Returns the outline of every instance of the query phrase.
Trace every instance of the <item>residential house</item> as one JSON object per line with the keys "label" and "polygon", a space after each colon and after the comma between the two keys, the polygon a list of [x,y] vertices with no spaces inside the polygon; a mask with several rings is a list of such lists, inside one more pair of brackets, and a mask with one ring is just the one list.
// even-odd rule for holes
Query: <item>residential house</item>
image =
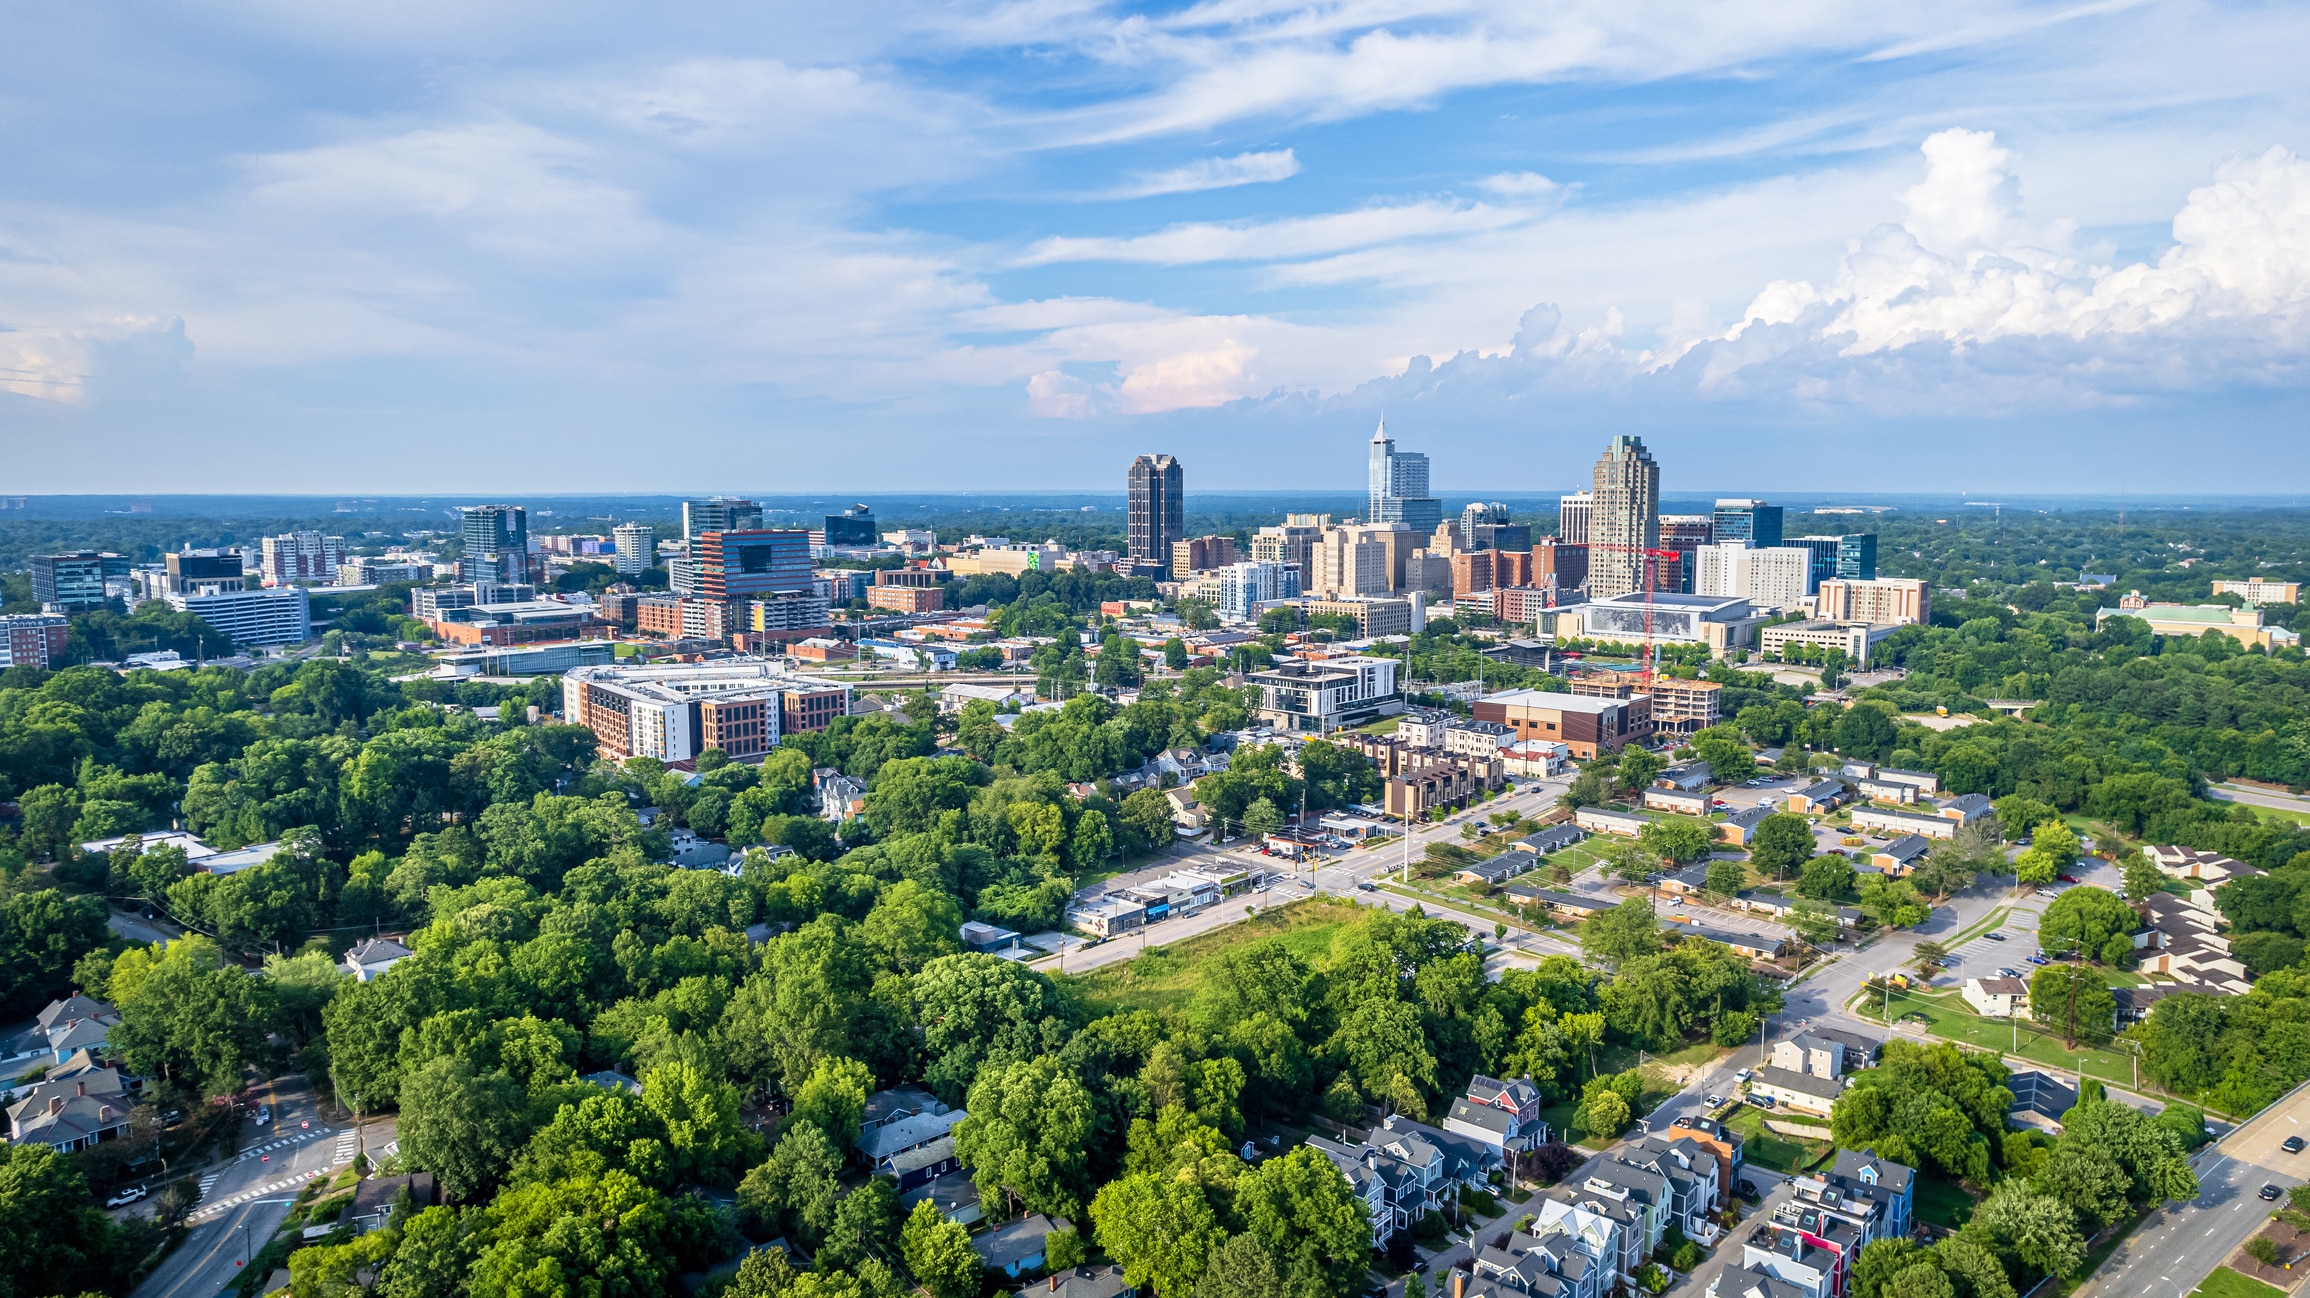
{"label": "residential house", "polygon": [[1022,1217],[972,1237],[970,1243],[986,1269],[999,1271],[1012,1278],[1043,1267],[1047,1237],[1056,1231],[1073,1229],[1065,1219],[1056,1219],[1037,1213],[1030,1213]]}
{"label": "residential house", "polygon": [[1475,862],[1457,871],[1453,877],[1459,882],[1497,886],[1531,871],[1541,865],[1541,858],[1531,853],[1508,851],[1491,858]]}
{"label": "residential house", "polygon": [[1776,960],[1787,952],[1787,940],[1774,935],[1749,933],[1734,930],[1720,929],[1688,923],[1669,928],[1666,932],[1719,943],[1753,960]]}
{"label": "residential house", "polygon": [[35,1035],[42,1038],[54,1064],[64,1064],[76,1051],[85,1050],[100,1052],[104,1049],[110,1028],[119,1022],[119,1015],[112,1005],[75,992],[72,996],[51,1002],[35,1016]]}
{"label": "residential house", "polygon": [[1774,1043],[1769,1063],[1759,1069],[1750,1084],[1752,1094],[1759,1094],[1796,1109],[1826,1115],[1844,1088],[1849,1072],[1872,1063],[1882,1047],[1868,1038],[1831,1029],[1815,1028]]}
{"label": "residential house", "polygon": [[1874,778],[1881,782],[1895,782],[1908,784],[1916,788],[1920,795],[1930,796],[1939,793],[1939,779],[1935,773],[1880,766],[1874,770]]}
{"label": "residential house", "polygon": [[1653,788],[1686,792],[1699,792],[1708,789],[1713,784],[1713,769],[1708,761],[1694,761],[1669,767],[1661,771],[1654,779]]}
{"label": "residential house", "polygon": [[1510,1229],[1476,1244],[1465,1286],[1447,1292],[1439,1284],[1437,1298],[1588,1298],[1602,1298],[1606,1269],[1563,1232],[1544,1237]]}
{"label": "residential house", "polygon": [[1717,1202],[1729,1204],[1734,1195],[1739,1172],[1745,1164],[1744,1138],[1714,1118],[1696,1115],[1676,1119],[1662,1134],[1669,1138],[1692,1141],[1708,1151],[1715,1157],[1718,1180]]}
{"label": "residential house", "polygon": [[1706,816],[1712,805],[1711,795],[1705,791],[1689,791],[1656,787],[1643,790],[1640,801],[1646,809],[1696,816]]}
{"label": "residential house", "polygon": [[1962,990],[1963,1000],[1982,1016],[2014,1018],[2021,1017],[2027,1012],[2028,985],[2015,977],[1992,977],[1968,979]]}
{"label": "residential house", "polygon": [[2182,985],[2173,989],[2221,994],[2241,994],[2250,989],[2251,980],[2243,963],[2231,955],[2229,940],[2218,931],[2216,916],[2193,902],[2160,891],[2133,904],[2145,926],[2132,935],[2138,971],[2166,975]]}
{"label": "residential house", "polygon": [[2167,876],[2178,879],[2200,881],[2205,888],[2212,889],[2235,878],[2261,872],[2253,867],[2222,854],[2179,846],[2150,846],[2144,849],[2147,858]]}
{"label": "residential house", "polygon": [[1543,778],[1557,775],[1566,769],[1570,759],[1570,746],[1562,742],[1530,739],[1522,739],[1500,751],[1507,774]]}
{"label": "residential house", "polygon": [[1868,860],[1888,877],[1903,877],[1913,872],[1928,855],[1932,841],[1919,834],[1908,834],[1870,852]]}
{"label": "residential house", "polygon": [[877,1166],[879,1170],[892,1177],[898,1190],[905,1191],[929,1184],[944,1176],[960,1170],[955,1141],[951,1133],[919,1146],[891,1155],[886,1166]]}
{"label": "residential house", "polygon": [[423,1171],[400,1175],[370,1176],[357,1183],[351,1205],[347,1209],[343,1220],[351,1225],[356,1235],[367,1234],[389,1225],[394,1206],[404,1190],[408,1192],[412,1209],[422,1209],[432,1205],[435,1199],[435,1179],[432,1173]]}
{"label": "residential house", "polygon": [[1727,1268],[1708,1291],[1712,1298],[1718,1298],[1726,1280],[1735,1282],[1734,1295],[1762,1290],[1777,1297],[1791,1294],[1799,1298],[1842,1298],[1851,1229],[1838,1230],[1833,1224],[1825,1228],[1840,1236],[1835,1241],[1817,1240],[1799,1228],[1769,1221],[1755,1228],[1744,1238],[1739,1268]]}
{"label": "residential house", "polygon": [[1784,805],[1785,811],[1801,814],[1826,814],[1850,800],[1851,793],[1847,786],[1836,780],[1822,780],[1786,795]]}
{"label": "residential house", "polygon": [[1448,1201],[1448,1187],[1455,1182],[1476,1189],[1485,1188],[1490,1172],[1504,1163],[1504,1151],[1479,1137],[1417,1122],[1401,1115],[1392,1115],[1368,1134],[1366,1143],[1410,1166],[1435,1167],[1433,1199],[1438,1203]]}
{"label": "residential house", "polygon": [[1422,1157],[1411,1163],[1368,1142],[1353,1145],[1319,1136],[1309,1136],[1306,1143],[1325,1155],[1347,1178],[1355,1195],[1364,1203],[1376,1242],[1383,1242],[1409,1228],[1436,1204],[1435,1194],[1443,1178],[1444,1158],[1431,1147],[1414,1151]]}
{"label": "residential house", "polygon": [[1892,835],[1919,836],[1931,839],[1953,839],[1963,822],[1934,812],[1899,810],[1880,807],[1861,807],[1853,810],[1851,824],[1856,831],[1868,830]]}
{"label": "residential house", "polygon": [[902,1193],[898,1201],[902,1215],[910,1213],[916,1204],[928,1200],[946,1220],[967,1227],[983,1220],[984,1212],[976,1185],[967,1171],[955,1170]]}
{"label": "residential house", "polygon": [[[953,1169],[954,1164],[933,1157],[943,1142],[948,1160],[952,1157],[951,1130],[968,1115],[964,1110],[952,1109],[928,1094],[928,1104],[919,1107],[916,1097],[898,1094],[887,1107],[879,1110],[873,1101],[894,1092],[883,1092],[871,1098],[855,1146],[861,1162],[876,1174],[900,1176],[899,1158],[917,1151],[930,1151],[922,1156],[906,1160],[913,1179],[899,1188],[904,1189],[931,1181]],[[902,1093],[917,1088],[899,1088]]]}
{"label": "residential house", "polygon": [[1541,906],[1554,915],[1571,920],[1580,920],[1613,908],[1618,903],[1612,899],[1598,898],[1518,884],[1505,890],[1507,896],[1524,906]]}
{"label": "residential house", "polygon": [[1865,776],[1854,780],[1854,787],[1861,796],[1875,802],[1902,804],[1913,804],[1918,801],[1920,791],[1915,785],[1906,782],[1880,779],[1872,776]]}
{"label": "residential house", "polygon": [[597,1086],[610,1091],[639,1096],[643,1089],[641,1082],[635,1077],[611,1068],[578,1076],[577,1081]]}
{"label": "residential house", "polygon": [[838,824],[844,820],[863,814],[865,797],[868,790],[867,782],[828,768],[817,768],[813,773],[818,812],[821,819]]}
{"label": "residential house", "polygon": [[1666,1196],[1664,1229],[1672,1226],[1703,1246],[1713,1246],[1721,1232],[1713,1219],[1721,1200],[1718,1155],[1706,1145],[1690,1138],[1650,1133],[1641,1140],[1625,1145],[1612,1157],[1619,1165],[1639,1168],[1662,1180]]}
{"label": "residential house", "polygon": [[1528,852],[1544,856],[1581,842],[1587,836],[1586,831],[1575,824],[1567,822],[1549,826],[1512,844],[1511,850]]}
{"label": "residential house", "polygon": [[20,1144],[43,1144],[67,1153],[127,1135],[129,1112],[135,1100],[118,1069],[96,1065],[84,1055],[77,1055],[78,1064],[20,1090],[7,1110],[10,1141]]}
{"label": "residential house", "polygon": [[2112,1030],[2117,1031],[2147,1019],[2156,1002],[2171,994],[2170,989],[2154,986],[2112,988],[2111,992],[2116,1005]]}
{"label": "residential house", "polygon": [[1992,814],[1994,805],[1988,795],[1980,793],[1968,793],[1936,804],[1936,814],[1961,826],[1971,825]]}
{"label": "residential house", "polygon": [[869,1096],[861,1115],[860,1126],[862,1134],[902,1120],[927,1114],[943,1114],[949,1111],[949,1106],[922,1087],[906,1085],[879,1091]]}
{"label": "residential house", "polygon": [[1590,1268],[1596,1272],[1596,1292],[1609,1293],[1621,1286],[1634,1286],[1633,1274],[1645,1264],[1645,1226],[1642,1208],[1627,1204],[1620,1196],[1586,1192],[1571,1177],[1539,1198],[1529,1234],[1541,1241],[1555,1243],[1586,1258]]}
{"label": "residential house", "polygon": [[1732,846],[1746,847],[1753,838],[1757,827],[1765,819],[1774,813],[1774,808],[1759,805],[1733,811],[1722,821],[1715,824],[1714,828],[1720,840]]}
{"label": "residential house", "polygon": [[1590,833],[1599,833],[1633,837],[1639,836],[1649,819],[1639,815],[1597,807],[1582,807],[1575,812],[1574,822],[1577,827]]}
{"label": "residential house", "polygon": [[1029,1285],[1017,1291],[1019,1298],[1137,1298],[1138,1290],[1127,1284],[1120,1267],[1109,1264],[1097,1267],[1080,1266]]}
{"label": "residential house", "polygon": [[2036,1070],[2021,1070],[2009,1074],[2004,1084],[2014,1097],[2007,1110],[2007,1124],[2014,1127],[2027,1126],[2058,1135],[2062,1131],[2063,1120],[2078,1101],[2078,1091],[2052,1075]]}
{"label": "residential house", "polygon": [[1484,1142],[1504,1154],[1509,1151],[1529,1151],[1548,1141],[1550,1127],[1539,1115],[1543,1098],[1530,1078],[1501,1080],[1478,1074],[1471,1079],[1465,1096],[1454,1099],[1444,1125],[1444,1131]]}
{"label": "residential house", "polygon": [[377,937],[356,942],[345,954],[341,965],[359,982],[367,982],[381,976],[396,964],[411,957],[413,952],[400,942],[391,938]]}
{"label": "residential house", "polygon": [[1660,876],[1655,881],[1656,889],[1665,894],[1683,896],[1696,895],[1707,890],[1707,874],[1708,862],[1702,861]]}
{"label": "residential house", "polygon": [[1914,1210],[1914,1170],[1876,1157],[1873,1152],[1843,1150],[1831,1168],[1791,1179],[1791,1197],[1776,1208],[1771,1220],[1744,1239],[1741,1270],[1758,1273],[1792,1286],[1810,1298],[1845,1298],[1853,1261],[1870,1242],[1907,1236]]}

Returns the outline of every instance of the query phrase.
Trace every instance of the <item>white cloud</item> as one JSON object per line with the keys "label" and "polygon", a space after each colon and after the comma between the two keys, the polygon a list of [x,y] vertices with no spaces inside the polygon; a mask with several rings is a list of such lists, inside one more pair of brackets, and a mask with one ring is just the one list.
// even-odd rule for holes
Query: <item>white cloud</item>
{"label": "white cloud", "polygon": [[1555,195],[1563,188],[1546,176],[1529,171],[1496,174],[1484,177],[1477,182],[1480,187],[1494,193],[1509,197],[1526,198]]}
{"label": "white cloud", "polygon": [[1201,159],[1160,172],[1144,173],[1130,183],[1111,192],[1109,196],[1124,199],[1193,192],[1284,180],[1300,173],[1301,167],[1292,149],[1242,153],[1231,157]]}
{"label": "white cloud", "polygon": [[2110,339],[2156,333],[2180,341],[2210,333],[2261,341],[2276,359],[2296,360],[2310,306],[2310,163],[2281,148],[2223,164],[2213,184],[2195,189],[2172,223],[2174,245],[2156,260],[2115,267],[2084,264],[2061,247],[2067,231],[2058,226],[2034,241],[2024,223],[2009,155],[1986,133],[1949,130],[1926,141],[1927,178],[1902,196],[1909,215],[1902,224],[1879,227],[1859,243],[1826,286],[1778,280],[1762,291],[1727,338],[1757,327],[1803,323],[1811,336],[1837,342],[1846,356],[1887,352],[1918,343],[1973,345],[2014,338]]}
{"label": "white cloud", "polygon": [[1175,265],[1225,261],[1285,259],[1317,255],[1379,244],[1498,228],[1531,220],[1532,209],[1433,200],[1407,204],[1379,206],[1317,216],[1235,224],[1185,223],[1148,235],[1121,237],[1059,237],[1036,242],[1018,259],[1021,265],[1044,265],[1063,262],[1106,261]]}

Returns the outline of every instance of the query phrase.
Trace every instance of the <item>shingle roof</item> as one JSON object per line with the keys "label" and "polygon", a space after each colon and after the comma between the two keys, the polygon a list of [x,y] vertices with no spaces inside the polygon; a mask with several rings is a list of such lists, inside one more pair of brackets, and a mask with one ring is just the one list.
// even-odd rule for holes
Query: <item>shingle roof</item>
{"label": "shingle roof", "polygon": [[878,1163],[896,1153],[946,1136],[967,1114],[959,1109],[942,1114],[924,1113],[906,1117],[862,1133],[856,1146],[869,1161]]}
{"label": "shingle roof", "polygon": [[1841,1093],[1842,1085],[1837,1079],[1825,1078],[1768,1065],[1758,1070],[1757,1081],[1770,1086],[1822,1098],[1832,1099]]}

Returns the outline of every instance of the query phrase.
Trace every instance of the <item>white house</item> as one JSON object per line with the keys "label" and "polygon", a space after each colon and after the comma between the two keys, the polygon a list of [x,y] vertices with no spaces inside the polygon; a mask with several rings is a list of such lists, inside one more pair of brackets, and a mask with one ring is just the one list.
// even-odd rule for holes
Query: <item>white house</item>
{"label": "white house", "polygon": [[1967,981],[1962,991],[1963,998],[1978,1014],[1991,1017],[2022,1017],[2027,1011],[2027,985],[2017,978],[2000,976],[1991,978],[1975,978]]}
{"label": "white house", "polygon": [[369,982],[382,975],[399,962],[411,957],[414,952],[394,939],[380,937],[362,940],[348,950],[343,960],[343,966],[358,982]]}

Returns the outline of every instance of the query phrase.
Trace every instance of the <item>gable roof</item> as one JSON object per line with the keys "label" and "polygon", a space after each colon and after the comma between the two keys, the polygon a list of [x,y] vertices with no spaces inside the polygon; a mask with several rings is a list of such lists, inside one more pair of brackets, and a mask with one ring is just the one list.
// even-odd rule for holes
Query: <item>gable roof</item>
{"label": "gable roof", "polygon": [[902,1118],[861,1134],[856,1147],[872,1162],[881,1162],[897,1153],[944,1137],[968,1114],[959,1109],[943,1113],[924,1113]]}
{"label": "gable roof", "polygon": [[95,1018],[118,1018],[114,1006],[76,992],[67,998],[51,1002],[38,1013],[35,1020],[42,1031],[51,1030],[59,1024],[75,1020]]}
{"label": "gable roof", "polygon": [[380,937],[362,940],[353,945],[346,953],[345,960],[350,964],[363,966],[411,957],[413,953],[408,947],[392,939]]}

